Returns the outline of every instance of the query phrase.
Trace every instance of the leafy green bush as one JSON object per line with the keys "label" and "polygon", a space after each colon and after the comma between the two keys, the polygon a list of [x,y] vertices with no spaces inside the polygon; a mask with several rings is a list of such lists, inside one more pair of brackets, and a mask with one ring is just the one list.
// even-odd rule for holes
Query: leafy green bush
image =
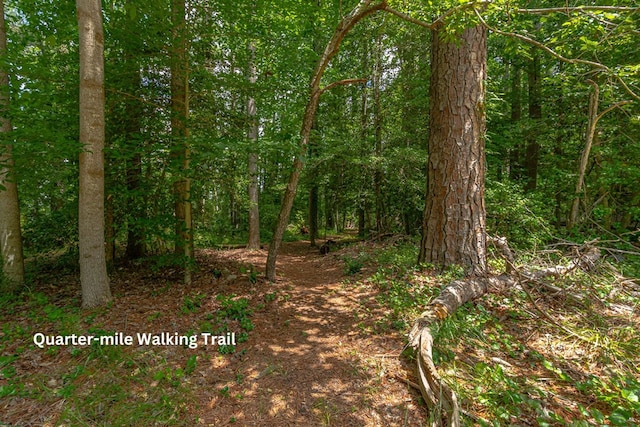
{"label": "leafy green bush", "polygon": [[53,211],[45,215],[41,215],[29,217],[23,229],[23,243],[25,250],[29,253],[39,253],[58,249],[70,246],[77,241],[77,208],[75,204],[68,204],[64,208]]}
{"label": "leafy green bush", "polygon": [[486,192],[487,220],[487,229],[489,234],[505,236],[512,247],[523,249],[533,248],[544,244],[549,238],[550,225],[547,219],[553,217],[548,206],[543,201],[535,199],[535,195],[525,195],[517,185],[512,183],[488,182]]}

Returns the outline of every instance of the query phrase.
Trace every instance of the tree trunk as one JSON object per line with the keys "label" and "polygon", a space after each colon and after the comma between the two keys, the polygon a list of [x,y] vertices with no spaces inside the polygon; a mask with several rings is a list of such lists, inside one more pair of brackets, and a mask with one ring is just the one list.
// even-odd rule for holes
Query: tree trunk
{"label": "tree trunk", "polygon": [[[521,88],[522,84],[521,79],[522,72],[520,67],[514,64],[511,64],[511,88],[510,92],[511,110],[511,116],[510,120],[513,125],[515,125],[520,121],[522,112],[521,99]],[[520,140],[516,140],[513,147],[510,149],[509,158],[509,178],[513,180],[517,180],[521,178],[522,174],[522,166],[520,160],[521,144]]]}
{"label": "tree trunk", "polygon": [[[143,257],[145,252],[145,231],[143,226],[146,214],[146,196],[141,195],[142,171],[142,154],[143,142],[141,132],[141,118],[143,109],[138,97],[129,97],[125,100],[124,135],[129,152],[126,166],[127,208],[131,216],[127,225],[127,244],[125,254],[127,259],[137,259]],[[140,53],[136,50],[132,50],[125,53],[126,69],[127,74],[124,78],[131,93],[136,94],[140,91],[141,79],[139,64],[137,57]]]}
{"label": "tree trunk", "polygon": [[[5,290],[13,291],[21,287],[24,283],[24,268],[19,205],[16,178],[14,171],[14,163],[12,153],[13,147],[10,141],[10,135],[12,128],[9,116],[9,76],[4,63],[0,67],[0,139],[0,190],[0,257],[2,261],[2,266],[0,278],[0,284],[2,284],[3,275],[6,281]],[[0,0],[0,57],[4,59],[7,49],[7,40],[4,13],[4,1]]]}
{"label": "tree trunk", "polygon": [[181,175],[174,183],[175,212],[177,241],[175,249],[177,255],[182,256],[185,262],[184,275],[184,284],[191,284],[191,268],[189,264],[193,258],[193,237],[190,193],[192,189],[189,174],[190,151],[188,143],[188,82],[187,35],[185,19],[185,0],[172,0],[171,6],[172,30],[171,71],[171,126],[174,139],[173,158],[178,161]]}
{"label": "tree trunk", "polygon": [[[248,161],[249,182],[248,186],[249,206],[249,235],[247,249],[254,250],[260,249],[260,231],[259,208],[258,169],[258,133],[257,110],[254,96],[249,96],[247,103],[247,111],[249,126],[247,133],[247,137],[251,146]],[[255,45],[252,41],[248,46],[249,54],[249,73],[248,78],[252,91],[257,79],[257,75],[255,63],[255,53],[256,49]]]}
{"label": "tree trunk", "polygon": [[572,203],[569,220],[567,225],[569,229],[573,228],[577,222],[579,210],[580,196],[584,188],[584,181],[590,153],[595,136],[596,125],[598,117],[599,91],[599,86],[593,81],[589,80],[590,85],[593,87],[589,100],[589,111],[585,145],[581,155],[580,163],[578,173],[578,177],[575,188],[575,195]]}
{"label": "tree trunk", "polygon": [[333,35],[329,41],[314,70],[309,86],[310,90],[301,128],[300,136],[299,151],[296,156],[282,202],[280,211],[269,249],[266,266],[266,276],[268,281],[275,281],[276,275],[276,259],[289,218],[290,212],[293,205],[299,179],[303,166],[312,127],[320,96],[326,88],[320,89],[321,79],[328,65],[337,52],[343,39],[358,21],[367,16],[386,7],[384,2],[371,5],[372,0],[361,0],[355,8],[341,20]]}
{"label": "tree trunk", "polygon": [[[529,118],[535,121],[542,119],[541,88],[541,80],[540,57],[538,50],[532,47],[532,58],[529,66],[528,75],[529,97]],[[532,191],[536,189],[537,185],[538,165],[540,144],[538,143],[537,129],[533,129],[528,133],[525,160],[525,164],[527,180],[525,187],[525,191]]]}
{"label": "tree trunk", "polygon": [[111,300],[111,295],[105,257],[104,212],[104,155],[103,151],[105,135],[104,104],[104,41],[101,4],[99,0],[76,0],[78,17],[80,58],[80,141],[82,148],[79,158],[79,230],[80,278],[82,290],[82,307],[89,308],[102,305]]}
{"label": "tree trunk", "polygon": [[[113,194],[107,194],[105,200],[105,257],[108,273],[114,265],[116,256],[116,235],[115,226]],[[108,184],[106,184],[107,188]]]}
{"label": "tree trunk", "polygon": [[[367,194],[366,186],[362,184],[359,192],[358,221],[358,237],[365,237],[367,226],[366,222]],[[368,98],[368,92],[366,88],[363,88],[361,96],[361,118],[360,129],[361,133],[360,137],[364,147],[366,147],[366,144],[369,127]],[[363,162],[361,165],[361,179],[362,183],[366,183],[369,178],[369,169]],[[368,69],[369,55],[366,43],[364,49],[364,53],[362,63],[364,69]],[[364,159],[366,151],[362,154]]]}
{"label": "tree trunk", "polygon": [[385,230],[384,217],[384,205],[382,191],[382,184],[384,176],[383,171],[383,161],[382,120],[383,122],[381,103],[380,97],[382,72],[382,35],[378,33],[375,44],[373,79],[373,109],[374,117],[373,121],[375,142],[374,151],[375,162],[373,180],[376,215],[376,230],[378,234],[382,234]]}
{"label": "tree trunk", "polygon": [[318,237],[318,217],[319,189],[316,183],[314,182],[311,187],[309,191],[309,228],[310,246],[314,247],[317,245],[316,240]]}
{"label": "tree trunk", "polygon": [[419,262],[427,262],[442,266],[455,264],[463,266],[468,274],[481,275],[486,272],[486,241],[484,191],[485,169],[485,139],[484,82],[486,74],[486,31],[481,25],[464,30],[457,41],[446,41],[437,29],[432,31],[430,115],[429,155],[427,177],[427,194],[423,222]]}

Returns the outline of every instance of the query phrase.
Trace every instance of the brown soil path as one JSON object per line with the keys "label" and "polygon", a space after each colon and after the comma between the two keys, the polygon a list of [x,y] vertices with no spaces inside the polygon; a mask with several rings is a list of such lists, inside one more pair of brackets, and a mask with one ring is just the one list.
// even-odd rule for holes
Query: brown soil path
{"label": "brown soil path", "polygon": [[[375,292],[370,286],[360,284],[352,277],[344,276],[343,263],[338,254],[321,255],[306,242],[284,243],[278,259],[278,281],[274,284],[258,282],[253,289],[254,299],[275,294],[277,298],[251,316],[255,328],[250,334],[249,342],[239,345],[235,356],[212,356],[210,362],[213,371],[205,375],[199,417],[203,425],[220,426],[415,426],[424,425],[425,412],[419,403],[418,394],[396,378],[397,374],[406,378],[410,369],[398,357],[405,340],[396,330],[375,334],[375,322],[383,318],[384,313],[375,300]],[[266,251],[227,250],[214,253],[216,257],[255,266],[261,272],[266,260]]]}

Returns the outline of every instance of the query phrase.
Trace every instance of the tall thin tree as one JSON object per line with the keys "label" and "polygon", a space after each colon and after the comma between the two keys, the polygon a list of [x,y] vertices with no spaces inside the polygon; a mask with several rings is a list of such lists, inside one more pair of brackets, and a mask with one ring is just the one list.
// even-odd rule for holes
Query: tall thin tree
{"label": "tall thin tree", "polygon": [[[0,68],[0,179],[0,258],[2,258],[2,273],[8,283],[9,291],[19,287],[24,283],[24,267],[17,186],[14,172],[13,147],[10,138],[12,127],[8,112],[10,100],[9,93],[9,75],[4,60]],[[7,38],[4,14],[4,1],[0,0],[0,59],[5,58],[7,51]]]}
{"label": "tall thin tree", "polygon": [[184,257],[186,263],[184,273],[184,284],[191,284],[191,269],[188,264],[193,258],[193,241],[191,193],[191,181],[189,176],[190,158],[191,154],[188,142],[189,131],[188,126],[189,107],[188,100],[188,68],[186,14],[185,0],[172,0],[171,5],[172,33],[171,66],[171,128],[174,139],[172,156],[179,163],[180,175],[174,183],[175,210],[177,239],[176,246],[176,254]]}
{"label": "tall thin tree", "polygon": [[79,230],[80,278],[82,289],[82,307],[87,308],[99,306],[111,300],[111,295],[105,257],[104,212],[104,152],[105,129],[104,106],[105,102],[104,85],[104,40],[101,0],[76,0],[79,31],[80,65],[80,142],[82,149],[79,159]]}
{"label": "tall thin tree", "polygon": [[[260,249],[260,231],[259,208],[258,155],[257,149],[258,139],[258,126],[256,101],[252,93],[248,98],[247,103],[248,128],[247,133],[247,138],[251,145],[248,160],[249,183],[248,185],[249,207],[249,236],[247,248],[253,250]],[[254,91],[257,78],[257,74],[255,62],[255,55],[256,47],[254,42],[250,42],[248,46],[249,54],[249,67],[248,80],[250,84],[250,91]]]}

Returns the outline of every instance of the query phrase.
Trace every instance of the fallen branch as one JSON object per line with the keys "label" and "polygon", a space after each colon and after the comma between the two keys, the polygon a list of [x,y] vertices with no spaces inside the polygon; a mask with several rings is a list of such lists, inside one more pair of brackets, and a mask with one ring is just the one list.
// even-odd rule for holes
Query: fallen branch
{"label": "fallen branch", "polygon": [[[436,426],[459,426],[461,413],[455,393],[440,377],[433,362],[432,352],[433,346],[432,325],[448,316],[465,303],[478,298],[489,292],[496,292],[515,285],[519,282],[525,284],[530,282],[537,283],[544,277],[567,274],[578,269],[590,270],[600,257],[600,252],[597,248],[589,246],[582,254],[576,249],[577,257],[567,264],[533,271],[518,271],[513,264],[513,256],[505,239],[490,239],[500,250],[504,257],[510,272],[496,276],[474,277],[453,281],[429,304],[428,308],[415,322],[409,334],[409,343],[417,353],[417,363],[419,382],[418,386],[429,410],[433,413]],[[584,338],[547,317],[568,333],[584,340]],[[526,287],[526,294],[533,300]]]}

